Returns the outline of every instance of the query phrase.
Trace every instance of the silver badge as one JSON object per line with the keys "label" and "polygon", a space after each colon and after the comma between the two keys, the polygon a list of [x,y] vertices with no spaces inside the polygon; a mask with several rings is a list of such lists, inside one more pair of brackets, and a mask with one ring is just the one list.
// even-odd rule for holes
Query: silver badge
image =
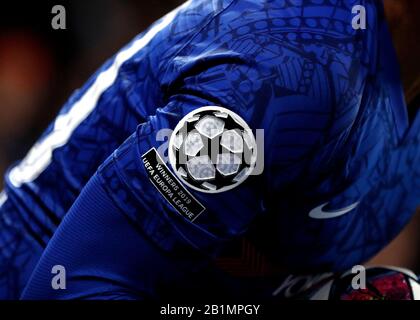
{"label": "silver badge", "polygon": [[195,110],[184,117],[176,127],[171,137],[169,145],[169,161],[177,176],[187,185],[195,190],[207,193],[218,193],[233,189],[246,180],[255,167],[257,156],[257,144],[253,133],[245,121],[237,114],[227,109],[216,106],[207,106]]}

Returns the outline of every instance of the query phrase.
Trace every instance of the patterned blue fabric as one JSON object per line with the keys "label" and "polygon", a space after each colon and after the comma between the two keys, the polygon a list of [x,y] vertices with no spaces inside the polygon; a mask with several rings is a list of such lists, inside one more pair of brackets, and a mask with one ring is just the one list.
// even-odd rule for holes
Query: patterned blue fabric
{"label": "patterned blue fabric", "polygon": [[[71,97],[56,120],[41,138],[36,148],[50,152],[39,153],[38,158],[47,157],[44,167],[25,160],[6,175],[6,202],[1,208],[3,220],[1,247],[5,253],[13,243],[5,240],[11,236],[24,238],[21,253],[10,255],[2,253],[1,268],[7,270],[11,264],[18,270],[14,283],[7,291],[19,292],[31,273],[32,264],[25,268],[17,256],[26,254],[34,262],[88,181],[100,166],[97,176],[116,208],[165,252],[182,251],[186,243],[206,254],[215,255],[227,240],[244,234],[248,229],[271,255],[291,269],[320,270],[342,270],[364,261],[376,253],[398,234],[420,203],[420,129],[419,118],[409,127],[399,76],[398,66],[384,18],[382,6],[379,1],[265,0],[193,0],[154,24],[111,59],[78,91]],[[250,177],[241,187],[223,193],[210,195],[190,190],[207,210],[193,224],[180,216],[149,182],[140,157],[152,147],[159,147],[167,141],[157,141],[156,133],[163,128],[173,129],[181,118],[192,110],[207,105],[219,105],[238,113],[252,129],[265,129],[265,169],[263,175]],[[351,8],[357,4],[365,5],[368,17],[367,30],[353,30]],[[325,203],[324,210],[332,212],[357,203],[356,207],[346,214],[330,219],[312,219],[308,213]],[[44,259],[49,262],[60,245],[65,247],[68,240],[57,241]],[[78,104],[92,109],[81,117],[74,111]]]}

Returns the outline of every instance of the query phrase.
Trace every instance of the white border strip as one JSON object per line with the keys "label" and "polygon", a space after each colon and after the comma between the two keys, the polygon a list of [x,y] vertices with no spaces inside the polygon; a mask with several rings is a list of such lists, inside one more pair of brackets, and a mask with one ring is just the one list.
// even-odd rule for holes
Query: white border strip
{"label": "white border strip", "polygon": [[180,9],[188,5],[190,1],[188,1],[180,7],[164,17],[141,38],[133,42],[131,46],[117,54],[113,64],[107,69],[98,75],[93,84],[77,102],[76,102],[68,113],[57,117],[55,121],[53,131],[46,137],[32,148],[24,160],[17,166],[10,171],[9,178],[12,185],[18,189],[22,184],[31,182],[38,178],[41,173],[49,166],[52,160],[52,154],[54,150],[66,144],[75,130],[94,110],[100,97],[107,89],[113,85],[118,75],[119,70],[123,63],[132,58],[135,54],[141,50],[161,31],[165,28],[173,21]]}

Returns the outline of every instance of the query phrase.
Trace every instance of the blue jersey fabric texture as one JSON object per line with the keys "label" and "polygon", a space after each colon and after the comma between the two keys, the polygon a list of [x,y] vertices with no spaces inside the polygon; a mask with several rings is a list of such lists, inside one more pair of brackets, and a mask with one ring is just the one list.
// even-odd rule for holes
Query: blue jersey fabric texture
{"label": "blue jersey fabric texture", "polygon": [[[1,210],[0,250],[1,292],[5,298],[18,296],[31,277],[23,297],[27,299],[64,298],[144,298],[158,295],[159,284],[184,277],[187,270],[193,270],[215,257],[227,242],[248,232],[280,264],[292,270],[341,271],[367,260],[397,235],[408,221],[420,203],[420,116],[409,126],[397,64],[380,1],[264,0],[192,0],[158,21],[103,65],[80,90],[76,91],[27,157],[8,172]],[[189,190],[207,208],[193,223],[180,215],[153,186],[141,161],[141,156],[153,147],[158,148],[165,144],[156,134],[162,129],[173,129],[184,116],[197,108],[211,105],[222,106],[240,115],[252,129],[264,129],[264,174],[250,177],[240,186],[224,193],[207,194]],[[329,212],[356,204],[356,208],[344,215],[329,219],[313,219],[309,215],[310,210],[323,204]],[[67,290],[52,290],[50,269],[55,265],[66,266],[68,281]],[[367,30],[352,29],[352,7],[359,4],[366,6]]]}

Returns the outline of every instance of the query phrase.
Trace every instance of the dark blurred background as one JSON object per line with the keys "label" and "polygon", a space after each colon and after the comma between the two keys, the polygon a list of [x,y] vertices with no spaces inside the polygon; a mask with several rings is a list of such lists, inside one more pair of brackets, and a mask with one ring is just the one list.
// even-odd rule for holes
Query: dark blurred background
{"label": "dark blurred background", "polygon": [[[24,3],[20,1],[7,1],[0,4],[0,178],[13,162],[23,157],[27,151],[55,116],[72,91],[81,86],[96,69],[131,39],[146,28],[154,21],[183,2],[183,0],[81,0],[55,1],[43,0]],[[420,271],[418,246],[413,244],[420,244],[420,215],[418,214],[402,234],[385,250],[371,262],[375,264],[390,264],[408,267]],[[51,26],[51,21],[54,15],[51,11],[52,7],[59,4],[66,8],[66,30],[54,30]],[[407,35],[403,33],[405,37],[398,34],[394,41],[403,41]],[[393,0],[398,8],[399,1]],[[0,179],[0,192],[2,187],[2,179]]]}

